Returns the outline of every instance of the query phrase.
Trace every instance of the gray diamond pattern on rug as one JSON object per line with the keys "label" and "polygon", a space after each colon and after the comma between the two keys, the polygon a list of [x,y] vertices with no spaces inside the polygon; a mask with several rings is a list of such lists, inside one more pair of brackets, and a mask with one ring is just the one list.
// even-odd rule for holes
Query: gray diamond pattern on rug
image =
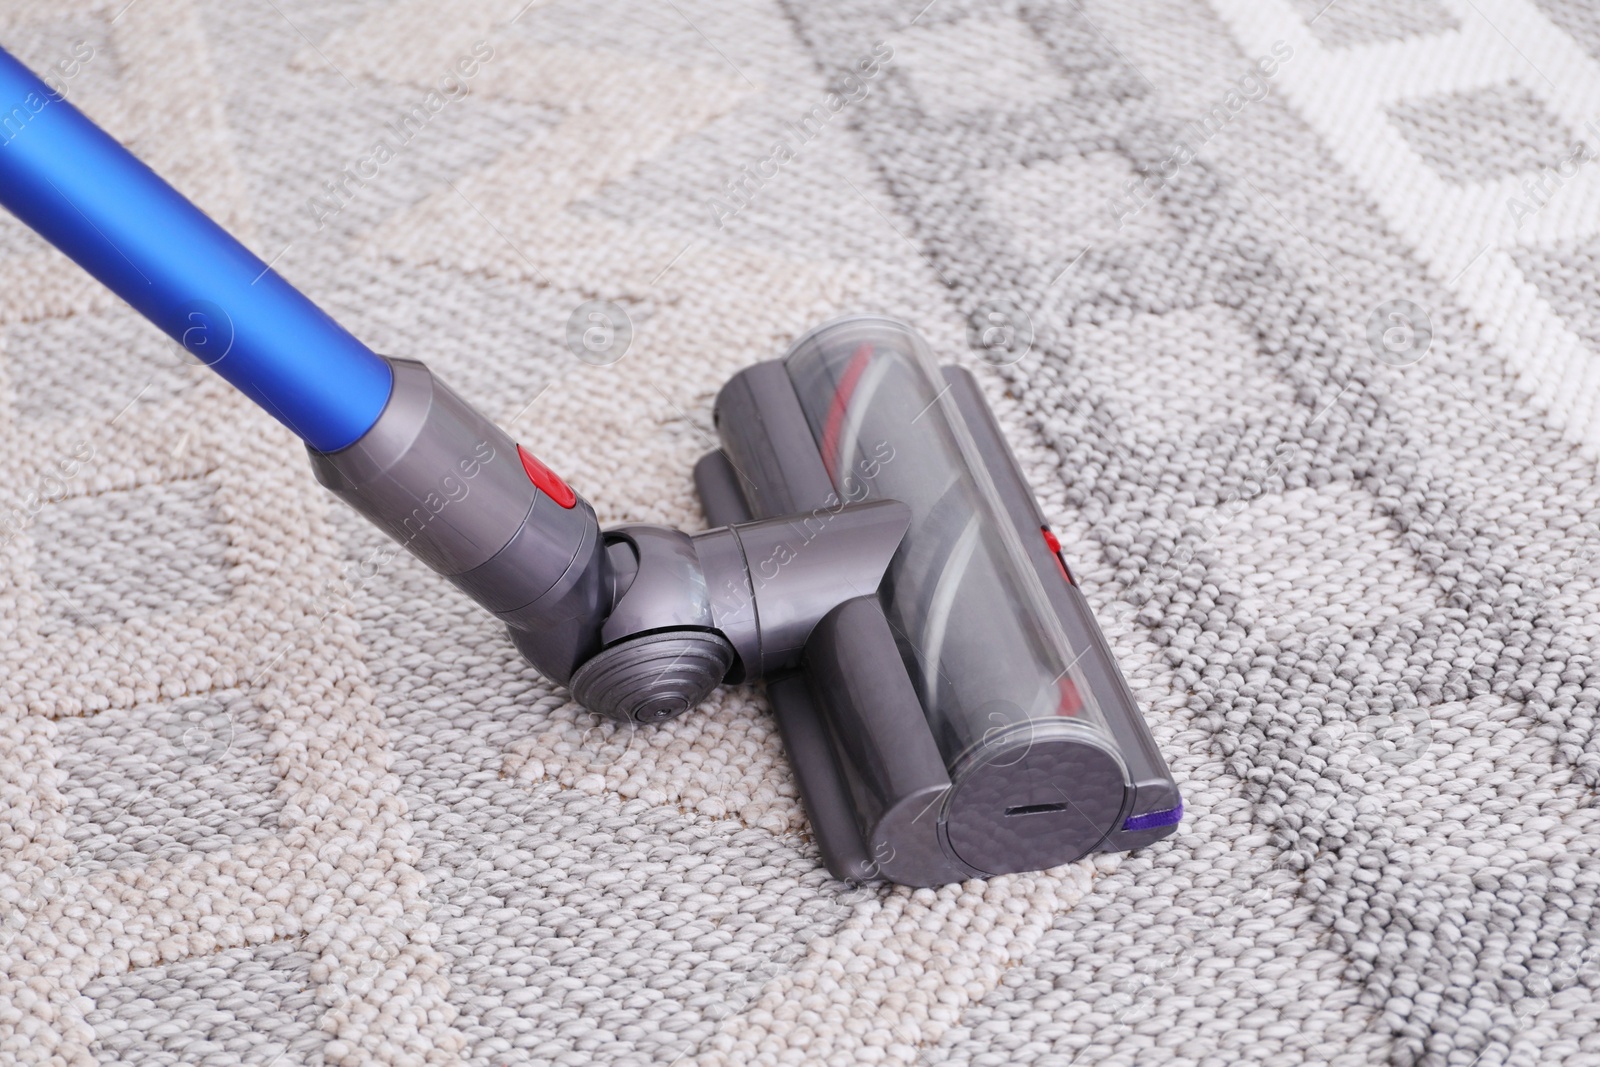
{"label": "gray diamond pattern on rug", "polygon": [[1591,296],[1600,286],[1600,240],[1591,240],[1546,247],[1524,245],[1515,252],[1517,263],[1525,277],[1536,286],[1541,297],[1549,302],[1569,328],[1596,352],[1600,354],[1600,311]]}
{"label": "gray diamond pattern on rug", "polygon": [[548,790],[532,796],[473,777],[474,795],[452,806],[419,801],[417,816],[429,825],[424,845],[451,875],[430,887],[460,1028],[472,1043],[472,1058],[492,1062],[511,1056],[551,1062],[581,1054],[620,1064],[666,1063],[703,1047],[727,1019],[743,1014],[768,985],[794,968],[811,940],[831,934],[848,913],[835,894],[817,892],[830,881],[797,846],[732,824],[707,831],[639,800],[621,804]]}
{"label": "gray diamond pattern on rug", "polygon": [[41,633],[55,634],[76,626],[98,626],[156,615],[176,615],[225,602],[230,586],[224,559],[228,536],[215,511],[214,488],[201,478],[65,499],[43,507],[32,535],[40,556],[37,573],[54,595],[47,598],[52,616],[41,624]]}
{"label": "gray diamond pattern on rug", "polygon": [[1450,8],[1438,0],[1408,0],[1398,3],[1386,0],[1293,0],[1294,7],[1317,38],[1331,48],[1343,48],[1399,40],[1457,30],[1461,24],[1452,14]]}
{"label": "gray diamond pattern on rug", "polygon": [[249,696],[236,690],[179,699],[133,710],[128,716],[95,716],[63,723],[56,767],[66,778],[61,788],[70,825],[66,836],[75,848],[74,866],[83,869],[141,864],[154,859],[178,860],[192,853],[215,853],[263,840],[274,834],[283,799],[277,795],[277,777],[261,757],[269,738]]}
{"label": "gray diamond pattern on rug", "polygon": [[1593,57],[1600,58],[1600,12],[1583,0],[1535,0],[1539,8],[1563,31],[1568,34]]}
{"label": "gray diamond pattern on rug", "polygon": [[1463,184],[1555,167],[1571,156],[1578,142],[1526,87],[1510,84],[1401,102],[1388,110],[1395,126],[1410,145],[1447,181]]}
{"label": "gray diamond pattern on rug", "polygon": [[316,1029],[319,1016],[311,974],[313,958],[290,942],[278,942],[137,970],[97,982],[85,991],[96,1003],[88,1017],[95,1030],[100,1063],[152,1067],[211,1067],[226,1064],[247,1064],[253,1067],[298,1067],[323,1063],[319,1053],[327,1037]]}
{"label": "gray diamond pattern on rug", "polygon": [[113,418],[130,402],[148,405],[181,398],[205,372],[171,340],[149,328],[133,309],[121,306],[79,315],[17,323],[4,329],[4,344],[12,355],[17,404],[22,418],[43,423],[92,418],[96,413]]}

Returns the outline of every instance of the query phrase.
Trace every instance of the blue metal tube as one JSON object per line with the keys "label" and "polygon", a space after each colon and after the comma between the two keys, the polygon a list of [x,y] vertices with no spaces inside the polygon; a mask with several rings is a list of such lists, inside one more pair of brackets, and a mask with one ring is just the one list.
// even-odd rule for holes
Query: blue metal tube
{"label": "blue metal tube", "polygon": [[390,366],[4,50],[0,48],[0,203],[313,447],[330,452],[355,442],[377,420],[391,392]]}

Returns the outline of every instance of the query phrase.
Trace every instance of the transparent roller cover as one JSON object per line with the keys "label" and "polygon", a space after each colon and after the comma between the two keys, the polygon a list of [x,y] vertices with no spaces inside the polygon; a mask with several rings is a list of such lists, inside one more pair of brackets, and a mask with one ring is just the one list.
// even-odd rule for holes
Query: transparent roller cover
{"label": "transparent roller cover", "polygon": [[[856,317],[828,324],[802,337],[780,363],[799,416],[779,410],[788,402],[767,371],[751,376],[749,410],[726,390],[718,405],[719,426],[735,465],[759,469],[743,488],[760,510],[832,507],[878,499],[898,499],[912,509],[911,528],[894,559],[872,605],[817,629],[808,693],[828,731],[870,867],[893,880],[929,883],[940,868],[982,875],[1047,868],[1099,849],[1132,847],[1168,833],[1180,812],[1177,791],[1079,590],[1073,585],[1032,497],[972,378],[956,368],[937,369],[922,339],[906,325],[888,318]],[[885,718],[896,701],[908,708],[885,742]],[[879,656],[864,657],[875,629],[886,629]],[[762,423],[759,443],[746,426],[730,427],[729,417]],[[785,452],[775,467],[755,456],[762,449]],[[797,457],[802,436],[815,459]],[[927,737],[912,737],[917,712]]]}

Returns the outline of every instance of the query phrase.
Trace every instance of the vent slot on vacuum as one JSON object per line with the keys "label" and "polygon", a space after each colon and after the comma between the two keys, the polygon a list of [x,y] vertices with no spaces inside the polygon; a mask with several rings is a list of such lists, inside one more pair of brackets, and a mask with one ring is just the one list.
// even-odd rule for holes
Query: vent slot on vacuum
{"label": "vent slot on vacuum", "polygon": [[1018,817],[1038,814],[1057,813],[1067,810],[1070,806],[1067,802],[1025,805],[1005,808],[1005,816],[1010,817]]}

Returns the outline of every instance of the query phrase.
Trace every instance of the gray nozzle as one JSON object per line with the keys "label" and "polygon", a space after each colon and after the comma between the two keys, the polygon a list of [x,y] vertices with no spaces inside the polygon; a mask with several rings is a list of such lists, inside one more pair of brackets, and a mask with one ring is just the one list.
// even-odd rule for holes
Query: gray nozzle
{"label": "gray nozzle", "polygon": [[416,361],[390,359],[395,381],[388,404],[373,427],[355,443],[333,454],[309,449],[314,472],[319,481],[507,624],[520,651],[541,671],[562,684],[601,646],[599,628],[611,601],[609,565],[593,509],[558,481],[545,483],[563,500],[535,484],[533,472],[548,473],[527,463],[514,441]]}
{"label": "gray nozzle", "polygon": [[909,524],[910,510],[896,500],[821,508],[809,514],[730,525],[695,535],[659,526],[627,526],[608,531],[619,595],[600,632],[605,649],[580,669],[573,682],[575,693],[590,710],[633,721],[660,721],[695,706],[720,682],[754,680],[796,668],[814,628],[840,602],[875,592]]}
{"label": "gray nozzle", "polygon": [[534,666],[557,682],[572,685],[576,699],[598,713],[639,721],[660,721],[690,709],[724,680],[754,679],[797,665],[810,632],[825,614],[841,601],[875,591],[909,523],[909,511],[895,500],[845,507],[836,500],[802,515],[726,527],[693,536],[663,527],[630,526],[602,534],[592,508],[418,362],[391,359],[395,386],[383,414],[359,441],[335,453],[310,451],[313,469],[323,484],[507,624],[517,647]]}

